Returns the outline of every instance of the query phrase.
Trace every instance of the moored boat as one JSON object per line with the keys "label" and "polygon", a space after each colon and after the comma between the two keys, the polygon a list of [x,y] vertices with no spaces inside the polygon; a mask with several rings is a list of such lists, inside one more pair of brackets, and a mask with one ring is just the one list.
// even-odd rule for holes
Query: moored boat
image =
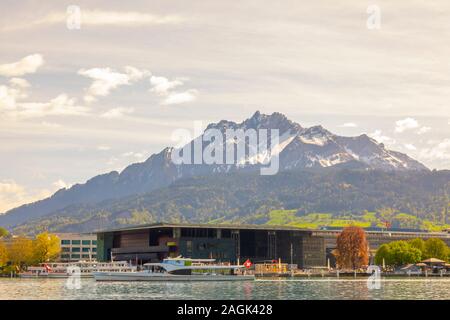
{"label": "moored boat", "polygon": [[179,258],[168,258],[159,263],[147,263],[143,265],[144,269],[139,271],[131,272],[93,272],[95,280],[100,281],[233,281],[254,280],[254,275],[248,275],[240,271],[246,266],[225,264],[214,264],[215,259],[194,259],[177,257]]}
{"label": "moored boat", "polygon": [[20,278],[66,278],[74,275],[85,278],[93,277],[93,272],[131,272],[136,270],[136,267],[131,265],[125,261],[106,262],[88,261],[80,261],[76,262],[63,263],[61,262],[49,263],[42,263],[37,266],[29,266],[26,271],[18,274]]}

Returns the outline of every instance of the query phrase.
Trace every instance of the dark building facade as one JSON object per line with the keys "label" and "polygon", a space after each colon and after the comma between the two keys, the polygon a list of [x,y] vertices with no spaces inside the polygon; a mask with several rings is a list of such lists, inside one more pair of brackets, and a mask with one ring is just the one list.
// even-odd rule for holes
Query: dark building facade
{"label": "dark building facade", "polygon": [[213,258],[219,261],[228,261],[234,263],[248,259],[255,262],[260,261],[281,259],[285,262],[296,264],[300,267],[326,265],[325,240],[321,237],[313,237],[312,231],[286,227],[254,226],[203,225],[185,224],[155,224],[149,225],[101,232],[97,233],[97,257],[99,261],[118,260],[129,260],[139,262],[158,261],[168,256],[179,256],[197,258]]}
{"label": "dark building facade", "polygon": [[[166,224],[163,223],[97,232],[97,257],[99,261],[124,260],[142,263],[153,261],[159,261],[168,256],[180,256],[194,258],[213,258],[219,261],[236,263],[239,259],[241,263],[249,258],[252,262],[281,259],[283,262],[295,264],[300,268],[326,266],[329,259],[333,266],[332,250],[336,248],[336,238],[340,231],[336,230],[308,230],[291,227],[280,227],[265,225],[220,225],[198,224]],[[378,248],[381,244],[397,240],[406,240],[419,237],[425,239],[432,237],[438,237],[450,244],[450,235],[446,233],[400,232],[380,232],[368,231],[367,237],[371,251]]]}

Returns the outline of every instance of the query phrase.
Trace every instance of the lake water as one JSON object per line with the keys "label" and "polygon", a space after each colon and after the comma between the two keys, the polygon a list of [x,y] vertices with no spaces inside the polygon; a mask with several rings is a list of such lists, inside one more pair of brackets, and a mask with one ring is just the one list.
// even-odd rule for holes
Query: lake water
{"label": "lake water", "polygon": [[81,289],[71,289],[66,286],[66,279],[18,279],[0,278],[0,299],[133,299],[216,299],[220,300],[243,299],[352,299],[360,300],[375,299],[450,299],[450,278],[430,279],[411,278],[395,279],[382,279],[380,289],[369,289],[367,280],[361,279],[313,279],[291,280],[262,280],[238,282],[115,282],[97,282],[93,279],[81,279]]}

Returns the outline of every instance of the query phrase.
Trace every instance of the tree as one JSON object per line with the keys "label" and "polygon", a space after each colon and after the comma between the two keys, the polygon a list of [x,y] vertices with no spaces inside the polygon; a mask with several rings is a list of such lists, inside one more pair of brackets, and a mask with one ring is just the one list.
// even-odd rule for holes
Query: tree
{"label": "tree", "polygon": [[443,260],[447,260],[448,258],[448,248],[444,241],[440,239],[436,238],[429,238],[429,239],[425,241],[424,256],[424,258],[435,258]]}
{"label": "tree", "polygon": [[0,227],[0,239],[8,236],[9,234],[8,230],[2,227]]}
{"label": "tree", "polygon": [[410,243],[406,241],[401,240],[399,241],[395,241],[387,244],[383,244],[377,251],[375,258],[375,263],[382,264],[383,258],[387,266],[399,266],[412,263],[416,263],[422,260],[422,253],[419,249],[415,247]]}
{"label": "tree", "polygon": [[1,241],[0,242],[0,267],[3,267],[8,261],[8,252],[5,244]]}
{"label": "tree", "polygon": [[368,265],[368,244],[365,232],[362,228],[354,226],[350,226],[345,228],[344,228],[337,238],[337,246],[336,255],[337,263],[340,268],[344,268],[357,269],[363,266]]}
{"label": "tree", "polygon": [[419,249],[422,253],[422,256],[425,251],[425,241],[423,239],[419,238],[417,238],[410,240],[409,243],[413,248],[415,248]]}
{"label": "tree", "polygon": [[395,241],[390,243],[389,248],[389,256],[388,264],[390,265],[399,266],[407,264],[416,263],[422,261],[422,253],[419,249],[412,247],[408,242],[400,240],[402,241]]}
{"label": "tree", "polygon": [[22,237],[18,237],[13,239],[11,243],[8,247],[8,256],[11,264],[20,268],[24,265],[28,265],[34,263],[33,256],[33,241],[30,239]]}
{"label": "tree", "polygon": [[375,263],[378,265],[382,265],[384,259],[384,263],[387,264],[387,263],[390,259],[389,253],[390,255],[390,249],[388,244],[384,244],[380,246],[376,253],[375,258]]}
{"label": "tree", "polygon": [[35,262],[46,262],[53,259],[57,258],[59,255],[61,250],[60,243],[60,239],[56,235],[47,233],[48,232],[44,232],[38,235],[34,241],[33,246],[33,254]]}

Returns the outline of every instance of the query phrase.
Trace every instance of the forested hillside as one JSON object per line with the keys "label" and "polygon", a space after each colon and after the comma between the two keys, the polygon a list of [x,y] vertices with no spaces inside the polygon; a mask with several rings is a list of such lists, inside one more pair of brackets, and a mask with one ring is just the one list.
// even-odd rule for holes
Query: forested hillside
{"label": "forested hillside", "polygon": [[[108,200],[92,205],[73,205],[53,212],[46,216],[14,227],[15,233],[35,233],[43,230],[58,231],[90,231],[114,227],[156,222],[243,223],[271,223],[296,225],[302,227],[315,227],[325,225],[336,225],[354,222],[364,222],[364,226],[377,225],[385,221],[389,221],[399,227],[418,228],[441,228],[450,223],[449,211],[450,201],[450,171],[394,172],[387,172],[375,170],[340,170],[332,168],[318,171],[286,171],[273,176],[262,176],[256,173],[225,174],[203,177],[196,177],[178,180],[169,186],[146,193],[114,200]],[[318,213],[327,215],[313,216]]]}

